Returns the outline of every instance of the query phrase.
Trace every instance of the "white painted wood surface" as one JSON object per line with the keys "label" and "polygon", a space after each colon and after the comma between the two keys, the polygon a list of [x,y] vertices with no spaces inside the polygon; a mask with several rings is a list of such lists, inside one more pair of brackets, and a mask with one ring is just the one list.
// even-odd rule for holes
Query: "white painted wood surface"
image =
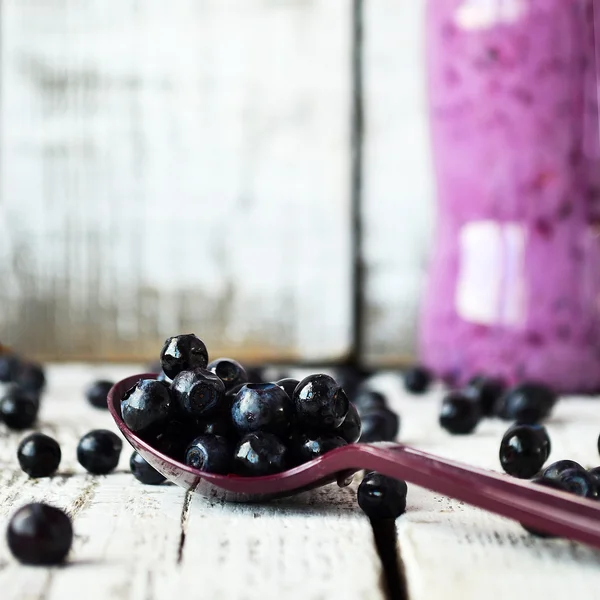
{"label": "white painted wood surface", "polygon": [[341,0],[297,0],[277,3],[258,0],[174,0],[167,5],[157,0],[3,0],[1,17],[0,180],[0,328],[4,340],[40,357],[140,359],[154,354],[156,346],[174,332],[195,331],[219,354],[233,354],[240,358],[335,359],[348,353],[350,340],[350,191],[351,3]]}
{"label": "white painted wood surface", "polygon": [[[578,544],[559,539],[547,540],[531,536],[515,522],[413,486],[409,485],[408,512],[397,520],[399,552],[404,566],[409,600],[478,600],[484,598],[520,600],[562,600],[569,597],[595,597],[600,586],[600,552]],[[394,407],[402,416],[401,441],[429,452],[501,472],[498,456],[500,441],[510,423],[493,419],[482,422],[473,436],[452,436],[440,428],[437,419],[443,391],[438,388],[424,397],[408,396],[402,392],[397,381],[389,377],[380,379],[380,388],[387,391]],[[597,442],[600,431],[600,398],[574,398],[561,399],[547,425],[553,448],[548,463],[563,459],[574,459],[589,468],[600,464]]]}
{"label": "white painted wood surface", "polygon": [[408,360],[414,355],[419,303],[423,287],[432,232],[434,189],[430,153],[425,80],[424,15],[426,0],[378,0],[364,3],[364,29],[363,52],[365,122],[363,192],[364,261],[366,267],[364,319],[364,356],[372,363],[394,363]]}
{"label": "white painted wood surface", "polygon": [[[50,390],[44,400],[39,429],[54,436],[62,445],[63,459],[58,475],[50,479],[30,480],[18,469],[15,454],[21,436],[0,428],[0,588],[2,600],[72,600],[84,596],[90,600],[136,600],[177,598],[218,600],[273,599],[324,600],[330,598],[382,600],[380,563],[373,542],[371,527],[355,503],[355,487],[342,489],[334,485],[295,497],[263,505],[226,505],[189,494],[174,485],[143,486],[127,471],[131,448],[125,443],[120,464],[115,474],[98,477],[87,474],[74,458],[77,439],[92,428],[109,428],[116,430],[107,411],[93,409],[82,396],[85,386],[99,376],[119,378],[139,371],[140,367],[67,365],[50,368]],[[36,568],[20,566],[10,555],[3,536],[10,515],[20,506],[30,501],[46,501],[67,510],[74,520],[75,541],[67,565],[60,568]]]}

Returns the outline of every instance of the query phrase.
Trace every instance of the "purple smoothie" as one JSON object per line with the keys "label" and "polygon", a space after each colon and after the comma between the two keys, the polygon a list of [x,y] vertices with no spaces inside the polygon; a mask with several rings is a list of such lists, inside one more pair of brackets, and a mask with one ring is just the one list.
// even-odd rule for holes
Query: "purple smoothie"
{"label": "purple smoothie", "polygon": [[427,291],[423,305],[420,339],[422,360],[440,376],[459,384],[479,373],[500,376],[508,382],[537,379],[565,392],[591,392],[600,390],[600,160],[592,0],[429,0],[427,30],[430,115],[438,201],[438,223]]}

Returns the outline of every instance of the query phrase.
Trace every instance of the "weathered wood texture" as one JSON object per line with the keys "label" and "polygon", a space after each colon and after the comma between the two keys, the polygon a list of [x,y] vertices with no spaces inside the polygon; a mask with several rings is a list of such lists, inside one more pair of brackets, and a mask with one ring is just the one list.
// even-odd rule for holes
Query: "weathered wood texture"
{"label": "weathered wood texture", "polygon": [[335,359],[348,353],[350,340],[350,187],[351,5],[344,0],[301,0],[268,3],[261,0],[174,0],[167,5],[157,0],[3,0],[1,45],[0,324],[2,339],[36,355],[63,358],[146,358],[172,332],[197,331],[217,353],[232,353],[241,358]]}
{"label": "weathered wood texture", "polygon": [[434,189],[430,158],[425,79],[424,26],[425,0],[379,0],[375,2],[364,1],[363,44],[364,98],[365,115],[363,193],[364,262],[366,267],[364,316],[363,325],[364,356],[372,363],[395,363],[414,355],[419,301],[423,286],[432,229]]}
{"label": "weathered wood texture", "polygon": [[40,429],[54,436],[62,444],[63,460],[58,474],[50,479],[30,480],[19,470],[14,453],[22,436],[0,428],[0,532],[4,532],[10,516],[19,506],[32,501],[45,501],[66,509],[74,520],[75,540],[67,565],[60,568],[32,568],[19,565],[9,554],[4,538],[0,538],[0,586],[2,600],[72,600],[84,596],[92,600],[129,600],[163,598],[242,600],[253,598],[315,600],[342,597],[350,599],[382,600],[380,563],[369,524],[356,505],[354,487],[341,489],[334,485],[285,500],[262,505],[226,505],[188,493],[173,485],[143,486],[128,473],[129,446],[125,443],[119,467],[115,474],[97,477],[86,474],[74,457],[78,438],[92,428],[115,428],[107,412],[90,407],[82,397],[84,387],[98,375],[118,378],[138,371],[140,367],[88,367],[81,365],[67,365],[50,369],[50,387],[41,413]]}
{"label": "weathered wood texture", "polygon": [[[566,540],[537,538],[528,534],[518,523],[413,486],[409,486],[408,512],[397,520],[399,553],[402,559],[409,600],[478,600],[482,598],[510,598],[514,600],[561,600],[567,597],[595,597],[600,584],[600,552]],[[501,471],[498,456],[500,441],[509,423],[492,419],[482,422],[473,436],[452,436],[438,426],[439,405],[443,394],[440,388],[423,397],[410,397],[403,393],[393,378],[381,379],[381,388],[387,390],[393,406],[402,416],[401,441],[430,452],[485,468]],[[597,398],[573,398],[562,399],[546,425],[553,445],[548,463],[567,458],[575,460],[588,468],[600,464],[597,446],[600,423]]]}

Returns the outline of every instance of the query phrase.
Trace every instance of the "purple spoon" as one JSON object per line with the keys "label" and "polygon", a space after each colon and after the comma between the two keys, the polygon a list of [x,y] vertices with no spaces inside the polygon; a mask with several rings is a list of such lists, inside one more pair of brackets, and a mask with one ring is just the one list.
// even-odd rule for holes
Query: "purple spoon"
{"label": "purple spoon", "polygon": [[520,522],[532,528],[588,544],[600,549],[600,503],[559,491],[431,455],[401,444],[354,444],[336,449],[315,460],[281,473],[258,477],[247,477],[206,473],[180,463],[156,450],[129,430],[121,418],[120,401],[122,395],[140,379],[154,379],[156,374],[142,374],[129,377],[116,384],[108,394],[108,408],[118,427],[134,449],[169,480],[186,489],[211,497],[217,496],[233,502],[256,502],[290,495],[337,481],[342,485],[348,479],[348,475],[360,470],[373,470],[390,477],[400,479]]}

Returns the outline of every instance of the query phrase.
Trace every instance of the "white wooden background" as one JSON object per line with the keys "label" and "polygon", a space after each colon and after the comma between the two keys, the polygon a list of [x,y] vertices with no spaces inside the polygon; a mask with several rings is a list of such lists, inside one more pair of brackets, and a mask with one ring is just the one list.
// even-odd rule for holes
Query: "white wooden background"
{"label": "white wooden background", "polygon": [[364,117],[362,210],[365,275],[360,309],[364,359],[382,362],[396,361],[413,351],[417,309],[432,219],[432,186],[429,167],[422,57],[422,19],[425,0],[361,2],[346,0],[173,0],[168,5],[158,0],[5,0],[1,4],[0,95],[0,332],[2,339],[40,357],[137,359],[151,355],[166,336],[181,331],[198,331],[218,354],[232,353],[241,358],[334,360],[349,354],[353,341],[351,201],[352,197],[353,53],[355,18],[361,22]]}

